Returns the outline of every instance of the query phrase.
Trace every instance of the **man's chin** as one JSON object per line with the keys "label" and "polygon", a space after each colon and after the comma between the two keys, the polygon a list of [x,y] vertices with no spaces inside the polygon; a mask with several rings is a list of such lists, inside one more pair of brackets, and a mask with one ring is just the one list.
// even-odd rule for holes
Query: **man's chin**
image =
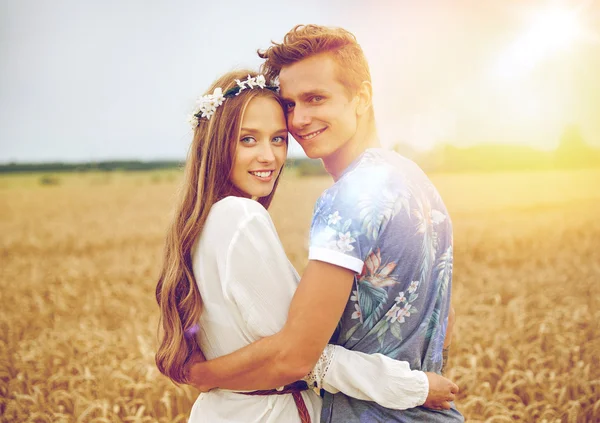
{"label": "man's chin", "polygon": [[313,143],[309,142],[299,143],[307,157],[311,159],[319,159],[323,158],[323,154],[324,152],[322,148],[319,148],[319,146],[317,143]]}
{"label": "man's chin", "polygon": [[306,149],[304,151],[307,157],[311,159],[320,159],[322,158],[318,151],[315,149]]}

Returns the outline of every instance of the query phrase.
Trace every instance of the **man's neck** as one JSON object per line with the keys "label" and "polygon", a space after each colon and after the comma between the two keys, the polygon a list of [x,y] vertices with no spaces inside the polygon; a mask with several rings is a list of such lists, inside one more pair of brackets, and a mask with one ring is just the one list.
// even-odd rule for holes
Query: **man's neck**
{"label": "man's neck", "polygon": [[338,180],[349,165],[365,151],[369,148],[376,148],[381,146],[377,134],[375,130],[369,130],[361,134],[357,132],[353,138],[346,143],[339,149],[331,155],[323,159],[324,166],[327,172],[333,177],[334,181]]}

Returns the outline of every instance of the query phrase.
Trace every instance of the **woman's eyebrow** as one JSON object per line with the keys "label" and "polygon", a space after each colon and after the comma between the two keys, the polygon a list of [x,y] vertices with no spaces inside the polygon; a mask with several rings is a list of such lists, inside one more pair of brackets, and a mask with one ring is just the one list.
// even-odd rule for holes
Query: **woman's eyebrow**
{"label": "woman's eyebrow", "polygon": [[[253,134],[260,134],[261,132],[260,130],[252,128],[241,128],[240,130],[241,134],[243,132]],[[278,134],[281,133],[288,133],[288,131],[287,127],[285,128],[281,128],[273,132],[274,133]]]}

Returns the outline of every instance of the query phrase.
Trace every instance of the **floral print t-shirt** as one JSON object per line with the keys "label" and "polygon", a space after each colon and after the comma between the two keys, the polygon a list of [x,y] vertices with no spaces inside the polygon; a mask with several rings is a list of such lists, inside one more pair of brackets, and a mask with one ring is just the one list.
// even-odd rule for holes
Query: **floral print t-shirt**
{"label": "floral print t-shirt", "polygon": [[[348,349],[369,353],[380,353],[395,359],[409,362],[411,369],[440,373],[442,368],[442,352],[450,303],[453,257],[451,220],[436,188],[416,164],[394,152],[381,149],[368,149],[350,165],[336,183],[322,194],[315,206],[310,235],[309,259],[322,261],[353,270],[357,273],[353,290],[332,341]],[[325,394],[322,415],[322,422],[463,422],[463,416],[454,408],[444,411],[435,411],[420,407],[401,411],[386,409],[374,403],[357,400],[341,394]]]}

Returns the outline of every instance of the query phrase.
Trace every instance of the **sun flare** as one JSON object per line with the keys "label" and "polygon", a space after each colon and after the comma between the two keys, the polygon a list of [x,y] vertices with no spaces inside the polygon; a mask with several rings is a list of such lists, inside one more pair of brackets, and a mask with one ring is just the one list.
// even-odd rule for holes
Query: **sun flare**
{"label": "sun flare", "polygon": [[533,46],[536,46],[541,52],[548,53],[565,48],[572,44],[579,37],[581,30],[576,11],[553,8],[545,11],[537,15],[530,30],[526,36],[527,41]]}
{"label": "sun flare", "polygon": [[539,12],[534,15],[526,30],[499,59],[495,71],[496,75],[502,77],[513,77],[522,75],[531,70],[542,61],[561,51],[566,50],[582,37],[584,33],[578,14],[578,10],[572,10],[559,7],[554,7]]}

